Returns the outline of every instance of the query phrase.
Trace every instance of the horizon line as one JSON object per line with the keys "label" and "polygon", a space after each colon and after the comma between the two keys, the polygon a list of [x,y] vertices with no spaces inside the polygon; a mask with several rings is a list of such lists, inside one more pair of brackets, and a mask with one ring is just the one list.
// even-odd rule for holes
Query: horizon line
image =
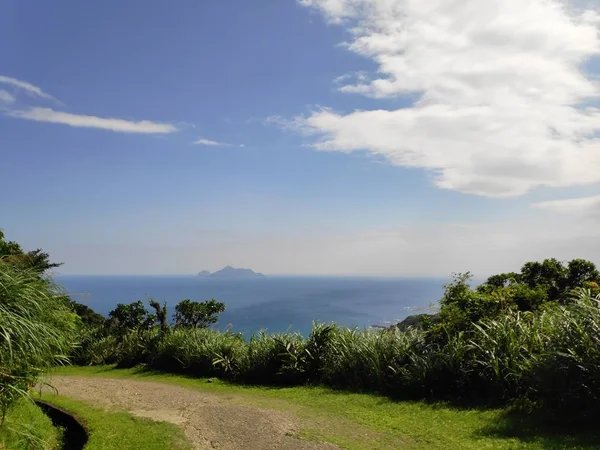
{"label": "horizon line", "polygon": [[[418,278],[427,279],[442,279],[451,278],[451,273],[445,276],[439,275],[387,275],[383,274],[379,275],[375,274],[284,274],[270,274],[261,272],[265,277],[254,277],[250,276],[246,277],[218,277],[221,279],[253,279],[276,278],[299,278],[303,277],[320,278],[379,278],[414,279]],[[193,273],[173,273],[169,274],[151,273],[125,273],[121,274],[109,273],[55,273],[50,276],[91,276],[106,277],[192,277],[201,279],[210,277],[203,277]]]}

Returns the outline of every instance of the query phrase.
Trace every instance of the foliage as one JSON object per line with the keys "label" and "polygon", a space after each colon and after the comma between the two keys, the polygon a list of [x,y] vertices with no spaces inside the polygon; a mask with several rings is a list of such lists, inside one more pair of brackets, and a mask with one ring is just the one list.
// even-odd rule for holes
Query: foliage
{"label": "foliage", "polygon": [[[565,265],[551,258],[540,263],[526,263],[520,272],[495,275],[476,288],[470,286],[470,274],[458,274],[445,288],[439,318],[420,318],[417,327],[359,330],[317,323],[307,338],[293,332],[273,334],[262,332],[245,339],[231,332],[220,333],[205,327],[216,320],[216,316],[225,306],[213,300],[202,303],[185,300],[175,307],[176,328],[165,326],[166,305],[151,303],[157,315],[150,315],[140,302],[117,306],[110,319],[119,326],[99,328],[85,336],[75,361],[85,364],[116,363],[127,366],[142,363],[151,368],[200,376],[216,377],[249,384],[284,385],[321,384],[338,388],[384,393],[393,398],[444,400],[462,404],[499,405],[518,400],[549,411],[570,413],[568,418],[584,422],[600,412],[600,301],[595,296],[598,291],[598,273],[593,264],[582,260],[574,260]],[[160,326],[155,325],[156,317],[162,317]]]}
{"label": "foliage", "polygon": [[225,304],[212,299],[204,302],[197,302],[186,299],[178,303],[175,308],[176,312],[174,316],[175,324],[178,327],[195,327],[204,328],[216,323],[218,319],[218,314],[222,313],[225,309]]}
{"label": "foliage", "polygon": [[129,304],[118,303],[115,309],[109,313],[109,321],[108,325],[114,332],[120,336],[127,334],[127,332],[144,328],[149,328],[155,323],[155,316],[149,314],[147,310],[141,301],[137,301]]}
{"label": "foliage", "polygon": [[106,321],[106,318],[100,314],[96,312],[91,308],[86,305],[76,302],[65,296],[65,302],[73,312],[74,312],[80,317],[83,324],[88,327],[100,327],[104,325]]}
{"label": "foliage", "polygon": [[16,241],[6,241],[5,236],[2,230],[0,230],[0,262],[17,265],[26,269],[30,269],[40,274],[45,272],[50,269],[59,267],[63,263],[54,263],[50,262],[49,254],[40,249],[27,252],[23,251],[22,247]]}
{"label": "foliage", "polygon": [[166,302],[162,305],[154,299],[150,299],[149,302],[150,306],[155,310],[156,319],[160,326],[162,332],[167,332],[169,329],[168,317],[167,306]]}
{"label": "foliage", "polygon": [[[0,228],[0,264],[8,264],[15,268],[33,272],[42,277],[48,270],[62,266],[62,263],[56,263],[50,262],[50,255],[41,249],[26,252],[22,249],[21,245],[14,241],[7,241],[2,230]],[[63,294],[62,298],[66,305],[74,312],[81,317],[82,321],[85,325],[94,326],[102,325],[105,320],[103,316],[97,313],[87,306],[77,302]]]}
{"label": "foliage", "polygon": [[25,270],[9,264],[0,264],[0,426],[9,409],[19,398],[27,396],[28,389],[34,385],[43,371],[57,364],[65,363],[73,344],[78,323],[77,316],[66,307],[60,293],[50,280],[39,276],[37,272],[31,269]]}
{"label": "foliage", "polygon": [[487,317],[494,317],[509,308],[512,300],[509,295],[509,287],[496,287],[492,290],[471,289],[469,282],[473,276],[469,273],[464,274],[453,274],[453,281],[445,286],[445,292],[440,302],[441,307],[439,316],[440,321],[434,328],[437,335],[451,334],[470,329],[474,323]]}
{"label": "foliage", "polygon": [[[568,300],[570,294],[574,289],[585,287],[586,283],[600,283],[600,274],[592,262],[581,259],[574,259],[566,265],[553,258],[539,262],[527,262],[522,267],[520,273],[512,273],[495,275],[491,277],[483,284],[476,289],[480,292],[490,293],[499,288],[505,288],[510,287],[517,291],[516,298],[524,299],[517,303],[520,310],[534,310],[546,301],[554,302]],[[529,295],[530,300],[524,300]],[[536,301],[531,301],[534,296]]]}
{"label": "foliage", "polygon": [[[523,312],[511,307],[495,318],[485,318],[475,323],[466,331],[447,332],[443,339],[436,339],[436,330],[427,331],[411,328],[403,332],[394,327],[389,330],[367,330],[347,329],[333,325],[315,324],[311,335],[305,338],[295,333],[266,334],[261,332],[246,341],[239,335],[202,328],[177,328],[166,334],[157,329],[130,332],[122,337],[122,342],[92,340],[97,355],[104,355],[89,363],[117,362],[123,365],[143,363],[151,368],[200,376],[217,377],[250,384],[289,385],[316,383],[341,388],[384,393],[395,398],[446,400],[463,403],[503,404],[514,399],[529,399],[539,406],[555,411],[573,409],[572,417],[591,418],[600,409],[600,350],[600,310],[597,300],[591,298],[588,291],[578,291],[578,297],[564,304],[552,304],[535,312]],[[560,385],[569,395],[556,397]]]}
{"label": "foliage", "polygon": [[73,364],[84,365],[92,365],[109,364],[117,362],[120,358],[119,343],[117,336],[107,333],[106,327],[96,327],[89,326],[82,327],[79,333],[79,345],[73,349],[70,360]]}
{"label": "foliage", "polygon": [[471,289],[469,282],[472,276],[468,273],[454,275],[453,281],[445,286],[445,293],[440,302],[441,308],[440,315],[441,323],[436,326],[438,335],[444,330],[451,333],[461,331],[469,332],[474,324],[483,319],[493,319],[512,310],[523,311],[537,311],[548,303],[564,303],[569,301],[574,290],[585,287],[591,290],[597,288],[600,281],[600,274],[593,263],[580,259],[574,259],[566,265],[553,258],[538,262],[526,262],[519,273],[513,272],[493,275],[475,289]]}

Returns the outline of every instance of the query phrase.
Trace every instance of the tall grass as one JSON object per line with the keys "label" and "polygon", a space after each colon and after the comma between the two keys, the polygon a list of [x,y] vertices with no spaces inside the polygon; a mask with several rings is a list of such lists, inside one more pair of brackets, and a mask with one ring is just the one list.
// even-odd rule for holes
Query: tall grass
{"label": "tall grass", "polygon": [[377,392],[400,398],[417,398],[442,399],[460,402],[503,403],[517,399],[525,399],[556,411],[570,411],[576,417],[589,417],[600,412],[600,299],[593,297],[589,291],[579,290],[573,300],[563,305],[552,304],[534,313],[508,310],[497,318],[479,321],[466,331],[448,332],[443,336],[416,329],[362,330],[316,323],[308,338],[295,333],[269,334],[262,332],[252,336],[248,341],[231,332],[221,333],[208,329],[175,329],[165,333],[155,330],[141,332],[133,331],[116,343],[110,337],[97,341],[89,347],[92,357],[87,363],[114,361],[127,364],[143,362],[152,368],[209,377],[215,376],[244,383],[275,385],[322,384],[338,388]]}
{"label": "tall grass", "polygon": [[64,303],[60,294],[50,281],[41,277],[35,272],[21,269],[17,269],[8,264],[0,264],[0,425],[2,424],[9,408],[20,398],[28,396],[28,391],[37,381],[40,374],[54,365],[65,363],[72,347],[73,340],[76,334],[76,315],[70,312]]}
{"label": "tall grass", "polygon": [[600,296],[593,297],[588,290],[579,290],[571,305],[552,309],[546,312],[541,318],[543,322],[541,335],[545,343],[545,349],[531,372],[539,396],[544,399],[545,406],[570,414],[591,419],[599,411],[600,397]]}
{"label": "tall grass", "polygon": [[0,429],[0,449],[23,450],[32,450],[36,449],[45,450],[57,450],[62,448],[61,437],[61,429],[53,427],[51,420],[32,402],[26,399],[21,399],[12,406],[6,417],[5,423]]}

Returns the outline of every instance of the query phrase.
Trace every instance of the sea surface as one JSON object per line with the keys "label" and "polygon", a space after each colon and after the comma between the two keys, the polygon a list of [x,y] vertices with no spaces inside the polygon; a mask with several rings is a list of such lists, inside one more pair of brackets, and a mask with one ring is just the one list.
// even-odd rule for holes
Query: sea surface
{"label": "sea surface", "polygon": [[205,278],[193,276],[57,276],[53,279],[75,300],[106,316],[118,303],[128,303],[138,300],[146,302],[149,298],[168,303],[170,317],[174,311],[174,305],[184,299],[201,301],[213,298],[226,304],[226,310],[220,317],[217,327],[222,330],[230,328],[247,336],[262,329],[272,332],[295,330],[305,335],[309,333],[313,321],[332,322],[347,326],[360,328],[395,323],[409,315],[427,311],[432,304],[437,305],[443,291],[442,286],[448,280],[438,279],[403,279],[328,277],[274,277],[243,279]]}

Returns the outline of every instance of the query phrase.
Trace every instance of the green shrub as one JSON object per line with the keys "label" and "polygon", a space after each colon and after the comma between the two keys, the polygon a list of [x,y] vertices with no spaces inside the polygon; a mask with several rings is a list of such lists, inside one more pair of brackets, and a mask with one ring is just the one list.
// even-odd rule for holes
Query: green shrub
{"label": "green shrub", "polygon": [[247,347],[247,364],[243,379],[250,383],[277,384],[281,385],[303,383],[306,379],[306,368],[305,364],[306,358],[304,338],[296,333],[290,333],[268,334],[262,331],[250,338],[250,342]]}
{"label": "green shrub", "polygon": [[155,353],[150,361],[151,367],[163,370],[170,370],[176,372],[184,372],[199,376],[220,376],[235,378],[240,371],[240,364],[243,360],[245,343],[240,336],[232,333],[220,333],[206,328],[190,328],[186,329],[176,329],[164,335],[157,343]]}
{"label": "green shrub", "polygon": [[103,327],[87,327],[83,326],[80,330],[79,340],[78,344],[73,350],[70,358],[72,363],[78,365],[93,365],[112,364],[118,362],[118,353],[117,351],[118,341],[117,337],[106,333]]}
{"label": "green shrub", "polygon": [[557,307],[545,312],[543,319],[543,329],[546,348],[539,358],[535,367],[533,384],[536,396],[541,400],[546,408],[584,419],[592,419],[600,413],[600,296],[594,297],[589,290],[580,289],[574,293],[574,299],[569,305]]}

